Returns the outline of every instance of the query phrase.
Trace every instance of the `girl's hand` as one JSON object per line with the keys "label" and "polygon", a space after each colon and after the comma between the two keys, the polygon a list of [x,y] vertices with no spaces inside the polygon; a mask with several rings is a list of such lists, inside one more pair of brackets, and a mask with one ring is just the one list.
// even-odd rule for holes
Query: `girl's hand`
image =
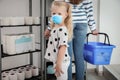
{"label": "girl's hand", "polygon": [[44,36],[47,38],[51,37],[50,36],[50,30],[46,29],[44,33]]}
{"label": "girl's hand", "polygon": [[61,68],[61,65],[60,64],[56,64],[55,69],[55,76],[58,77],[62,75],[60,74],[64,74],[64,73]]}
{"label": "girl's hand", "polygon": [[97,35],[98,33],[98,31],[96,29],[92,31],[93,36],[94,35]]}

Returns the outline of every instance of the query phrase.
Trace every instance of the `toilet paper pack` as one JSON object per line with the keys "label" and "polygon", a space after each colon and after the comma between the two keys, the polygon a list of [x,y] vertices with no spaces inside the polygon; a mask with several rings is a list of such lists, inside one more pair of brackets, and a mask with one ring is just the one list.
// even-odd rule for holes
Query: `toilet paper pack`
{"label": "toilet paper pack", "polygon": [[15,54],[26,52],[30,51],[34,51],[35,49],[35,38],[34,34],[22,33],[24,34],[8,34],[4,36],[3,47],[4,48],[3,51],[8,54],[10,55]]}

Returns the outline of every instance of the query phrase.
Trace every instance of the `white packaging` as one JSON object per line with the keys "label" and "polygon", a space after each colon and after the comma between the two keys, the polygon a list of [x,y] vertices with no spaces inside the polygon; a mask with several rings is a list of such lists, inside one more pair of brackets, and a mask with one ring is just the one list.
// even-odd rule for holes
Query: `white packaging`
{"label": "white packaging", "polygon": [[25,73],[25,78],[27,78],[27,79],[32,77],[32,70],[30,68],[26,68]]}
{"label": "white packaging", "polygon": [[33,24],[33,17],[25,17],[25,23],[26,25],[30,25]]}
{"label": "white packaging", "polygon": [[3,44],[3,52],[6,53],[7,53],[7,45],[6,47],[7,43],[6,45],[7,40],[6,42],[7,38],[6,40],[6,35],[3,35],[3,42],[2,40]]}
{"label": "white packaging", "polygon": [[21,70],[18,70],[17,72],[17,76],[18,80],[25,80],[25,72]]}
{"label": "white packaging", "polygon": [[40,24],[40,18],[38,17],[33,17],[33,24]]}
{"label": "white packaging", "polygon": [[10,17],[10,25],[24,25],[24,17]]}
{"label": "white packaging", "polygon": [[18,25],[17,17],[10,17],[10,25]]}
{"label": "white packaging", "polygon": [[13,69],[9,71],[11,72],[9,73],[17,73],[17,69]]}
{"label": "white packaging", "polygon": [[32,69],[32,76],[38,76],[39,74],[39,68],[35,66],[33,66]]}
{"label": "white packaging", "polygon": [[0,26],[1,24],[2,16],[1,18],[0,16]]}
{"label": "white packaging", "polygon": [[9,76],[8,75],[4,75],[3,77],[2,75],[2,80],[9,80]]}
{"label": "white packaging", "polygon": [[1,18],[1,25],[10,25],[10,18],[8,17],[5,17]]}
{"label": "white packaging", "polygon": [[15,73],[10,73],[9,76],[9,80],[17,80],[17,74]]}
{"label": "white packaging", "polygon": [[72,73],[75,73],[75,63],[72,63]]}
{"label": "white packaging", "polygon": [[7,71],[4,71],[3,73],[2,71],[2,76],[10,75],[8,74],[11,72]]}
{"label": "white packaging", "polygon": [[5,38],[6,39],[3,45],[5,47],[3,48],[7,48],[2,50],[5,50],[3,51],[10,55],[15,54],[26,52],[30,51],[34,51],[35,49],[35,39],[34,34],[30,34],[24,33],[26,34],[11,34],[5,35],[4,39]]}
{"label": "white packaging", "polygon": [[24,25],[25,24],[24,17],[17,17],[18,23],[18,25]]}

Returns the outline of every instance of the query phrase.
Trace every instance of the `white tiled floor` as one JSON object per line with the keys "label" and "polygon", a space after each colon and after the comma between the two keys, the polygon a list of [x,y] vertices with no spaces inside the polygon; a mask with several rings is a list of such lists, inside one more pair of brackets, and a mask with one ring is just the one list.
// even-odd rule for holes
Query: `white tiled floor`
{"label": "white tiled floor", "polygon": [[[96,74],[94,70],[87,70],[87,80],[108,80],[103,77],[105,76],[100,76]],[[54,76],[53,78],[53,75],[49,75],[49,78],[46,80],[56,80]],[[73,80],[75,80],[75,73],[73,76]]]}
{"label": "white tiled floor", "polygon": [[[105,76],[100,76],[96,74],[94,70],[88,70],[87,73],[87,80],[108,80],[103,77]],[[74,74],[73,79],[74,80],[76,79],[74,78],[75,76]]]}
{"label": "white tiled floor", "polygon": [[88,70],[87,76],[87,80],[106,80],[104,76],[101,76],[95,73],[95,71]]}

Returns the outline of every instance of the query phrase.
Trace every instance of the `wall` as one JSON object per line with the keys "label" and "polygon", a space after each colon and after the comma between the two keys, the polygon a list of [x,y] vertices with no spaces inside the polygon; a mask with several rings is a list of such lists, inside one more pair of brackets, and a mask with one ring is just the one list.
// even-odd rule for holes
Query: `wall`
{"label": "wall", "polygon": [[[120,26],[119,28],[120,24],[119,25],[120,18],[120,14],[119,16],[120,12],[120,8],[119,10],[120,6],[120,0],[100,0],[100,12],[99,16],[100,14],[99,19],[100,17],[99,22],[99,30],[100,32],[104,32],[108,34],[110,39],[110,43],[116,46],[115,50],[114,48],[113,50],[111,58],[111,60],[110,64],[120,64],[119,60],[120,52],[120,44],[119,40],[120,42],[119,32]],[[103,72],[103,66],[97,66],[97,70],[99,74],[100,71],[100,74],[102,70]],[[104,38],[105,37],[101,36],[99,37],[99,41],[102,41],[103,43]]]}
{"label": "wall", "polygon": [[[116,47],[113,51],[111,60],[111,64],[120,64],[119,60],[120,54],[120,38],[119,34],[120,28],[120,0],[100,0],[100,31],[103,32],[107,33],[109,35],[111,44],[117,45],[116,46]],[[99,39],[101,40],[104,38]]]}

